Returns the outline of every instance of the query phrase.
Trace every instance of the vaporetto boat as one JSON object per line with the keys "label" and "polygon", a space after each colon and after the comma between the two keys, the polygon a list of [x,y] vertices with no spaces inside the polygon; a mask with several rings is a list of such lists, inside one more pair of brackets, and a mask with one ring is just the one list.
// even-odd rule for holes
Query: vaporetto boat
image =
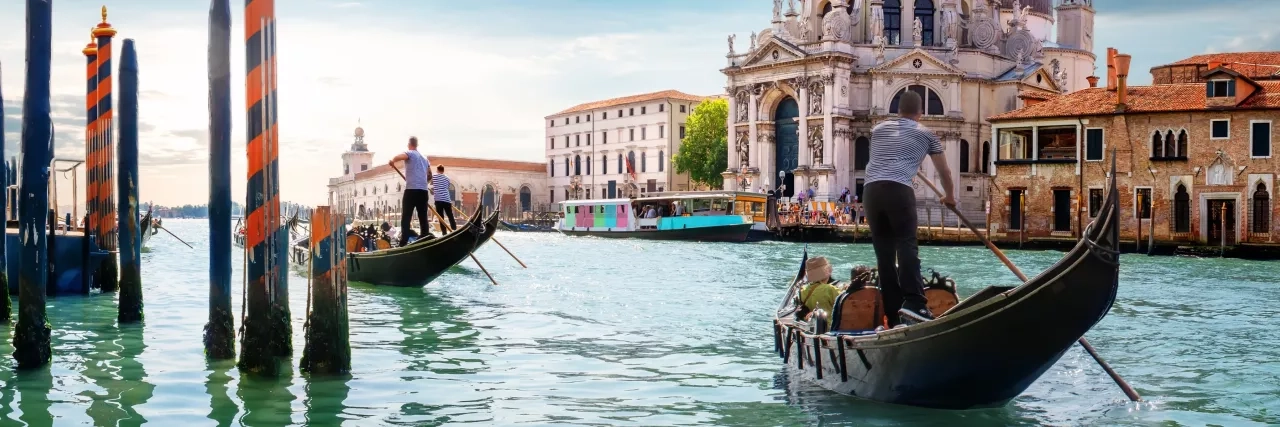
{"label": "vaporetto boat", "polygon": [[594,236],[610,238],[631,238],[720,242],[744,242],[755,223],[752,216],[736,214],[734,207],[738,195],[731,192],[674,192],[636,198],[590,200],[574,200],[562,202],[560,208],[562,216],[557,228],[563,234],[575,236]]}

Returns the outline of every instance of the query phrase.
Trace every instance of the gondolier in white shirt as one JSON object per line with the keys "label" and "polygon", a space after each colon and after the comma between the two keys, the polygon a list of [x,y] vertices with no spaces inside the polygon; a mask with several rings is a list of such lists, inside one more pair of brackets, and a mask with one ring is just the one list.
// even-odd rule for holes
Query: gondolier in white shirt
{"label": "gondolier in white shirt", "polygon": [[449,230],[456,229],[456,224],[453,213],[452,200],[450,190],[451,181],[444,173],[444,165],[436,165],[436,173],[432,177],[432,184],[435,208],[438,215],[447,216],[449,223]]}
{"label": "gondolier in white shirt", "polygon": [[403,161],[405,165],[404,172],[406,184],[402,199],[401,228],[400,246],[408,245],[408,237],[413,215],[416,209],[422,233],[422,237],[431,237],[429,222],[428,202],[429,198],[428,189],[428,183],[431,179],[430,163],[418,150],[418,138],[410,137],[406,151],[397,155],[390,160],[388,164],[395,167],[396,162]]}
{"label": "gondolier in white shirt", "polygon": [[879,286],[883,293],[886,310],[891,326],[898,323],[899,308],[926,319],[934,318],[927,306],[918,253],[916,200],[912,181],[927,154],[941,177],[945,195],[940,201],[947,206],[955,206],[952,180],[941,142],[935,134],[917,121],[922,114],[922,100],[918,94],[907,90],[900,99],[898,118],[892,118],[877,125],[872,130],[863,201],[877,260]]}

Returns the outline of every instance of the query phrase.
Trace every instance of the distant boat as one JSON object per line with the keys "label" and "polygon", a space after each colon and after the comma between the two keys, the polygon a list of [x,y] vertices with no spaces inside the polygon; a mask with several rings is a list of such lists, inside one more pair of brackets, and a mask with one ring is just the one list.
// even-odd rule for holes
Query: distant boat
{"label": "distant boat", "polygon": [[720,242],[746,242],[755,224],[753,216],[735,213],[735,208],[739,195],[733,192],[673,192],[631,199],[576,200],[562,202],[562,216],[557,229],[562,233],[573,236],[590,236],[614,238],[634,238],[658,240],[713,241]]}

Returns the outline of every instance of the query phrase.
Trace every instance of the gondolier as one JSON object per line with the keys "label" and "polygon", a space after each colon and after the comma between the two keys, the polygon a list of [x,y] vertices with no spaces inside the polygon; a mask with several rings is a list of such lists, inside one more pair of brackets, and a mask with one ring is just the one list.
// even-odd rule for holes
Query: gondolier
{"label": "gondolier", "polygon": [[432,186],[434,195],[435,209],[438,215],[447,216],[449,223],[449,229],[452,230],[457,228],[453,213],[452,200],[452,196],[450,190],[451,181],[444,173],[444,165],[436,165],[436,173],[432,177]]}
{"label": "gondolier", "polygon": [[407,245],[408,231],[411,225],[413,213],[417,211],[422,236],[429,238],[434,237],[430,234],[428,208],[428,183],[431,178],[430,163],[418,150],[418,141],[416,137],[410,137],[406,151],[393,157],[388,164],[394,167],[396,162],[403,161],[405,165],[404,175],[405,173],[406,185],[402,200],[401,225],[401,236],[399,240],[399,246]]}
{"label": "gondolier", "polygon": [[937,136],[925,126],[917,122],[922,113],[922,100],[918,94],[907,90],[899,101],[900,117],[887,120],[873,127],[864,190],[865,213],[871,233],[879,274],[879,286],[883,293],[887,316],[891,324],[897,324],[899,307],[927,319],[934,318],[927,307],[918,254],[916,200],[912,182],[926,155],[930,157],[941,178],[945,196],[939,201],[948,206],[955,206],[952,180],[941,142]]}

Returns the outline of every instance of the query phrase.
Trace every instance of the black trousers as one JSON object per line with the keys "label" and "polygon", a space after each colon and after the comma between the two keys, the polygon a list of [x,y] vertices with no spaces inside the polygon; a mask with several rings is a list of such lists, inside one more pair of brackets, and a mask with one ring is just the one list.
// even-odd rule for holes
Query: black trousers
{"label": "black trousers", "polygon": [[401,234],[399,245],[403,246],[407,244],[407,232],[410,228],[413,215],[416,209],[421,229],[420,238],[430,235],[428,204],[429,194],[427,190],[415,189],[406,189],[403,194],[402,201]]}
{"label": "black trousers", "polygon": [[920,262],[918,254],[916,199],[912,187],[889,181],[876,181],[865,185],[864,191],[864,212],[871,232],[873,247],[876,254],[879,282],[890,323],[897,324],[897,311],[905,303],[910,303],[914,306],[923,307],[928,303],[922,291],[924,287],[920,269]]}
{"label": "black trousers", "polygon": [[437,200],[435,203],[435,209],[438,214],[443,216],[447,216],[449,223],[449,230],[453,230],[457,228],[454,216],[451,202],[443,202]]}

